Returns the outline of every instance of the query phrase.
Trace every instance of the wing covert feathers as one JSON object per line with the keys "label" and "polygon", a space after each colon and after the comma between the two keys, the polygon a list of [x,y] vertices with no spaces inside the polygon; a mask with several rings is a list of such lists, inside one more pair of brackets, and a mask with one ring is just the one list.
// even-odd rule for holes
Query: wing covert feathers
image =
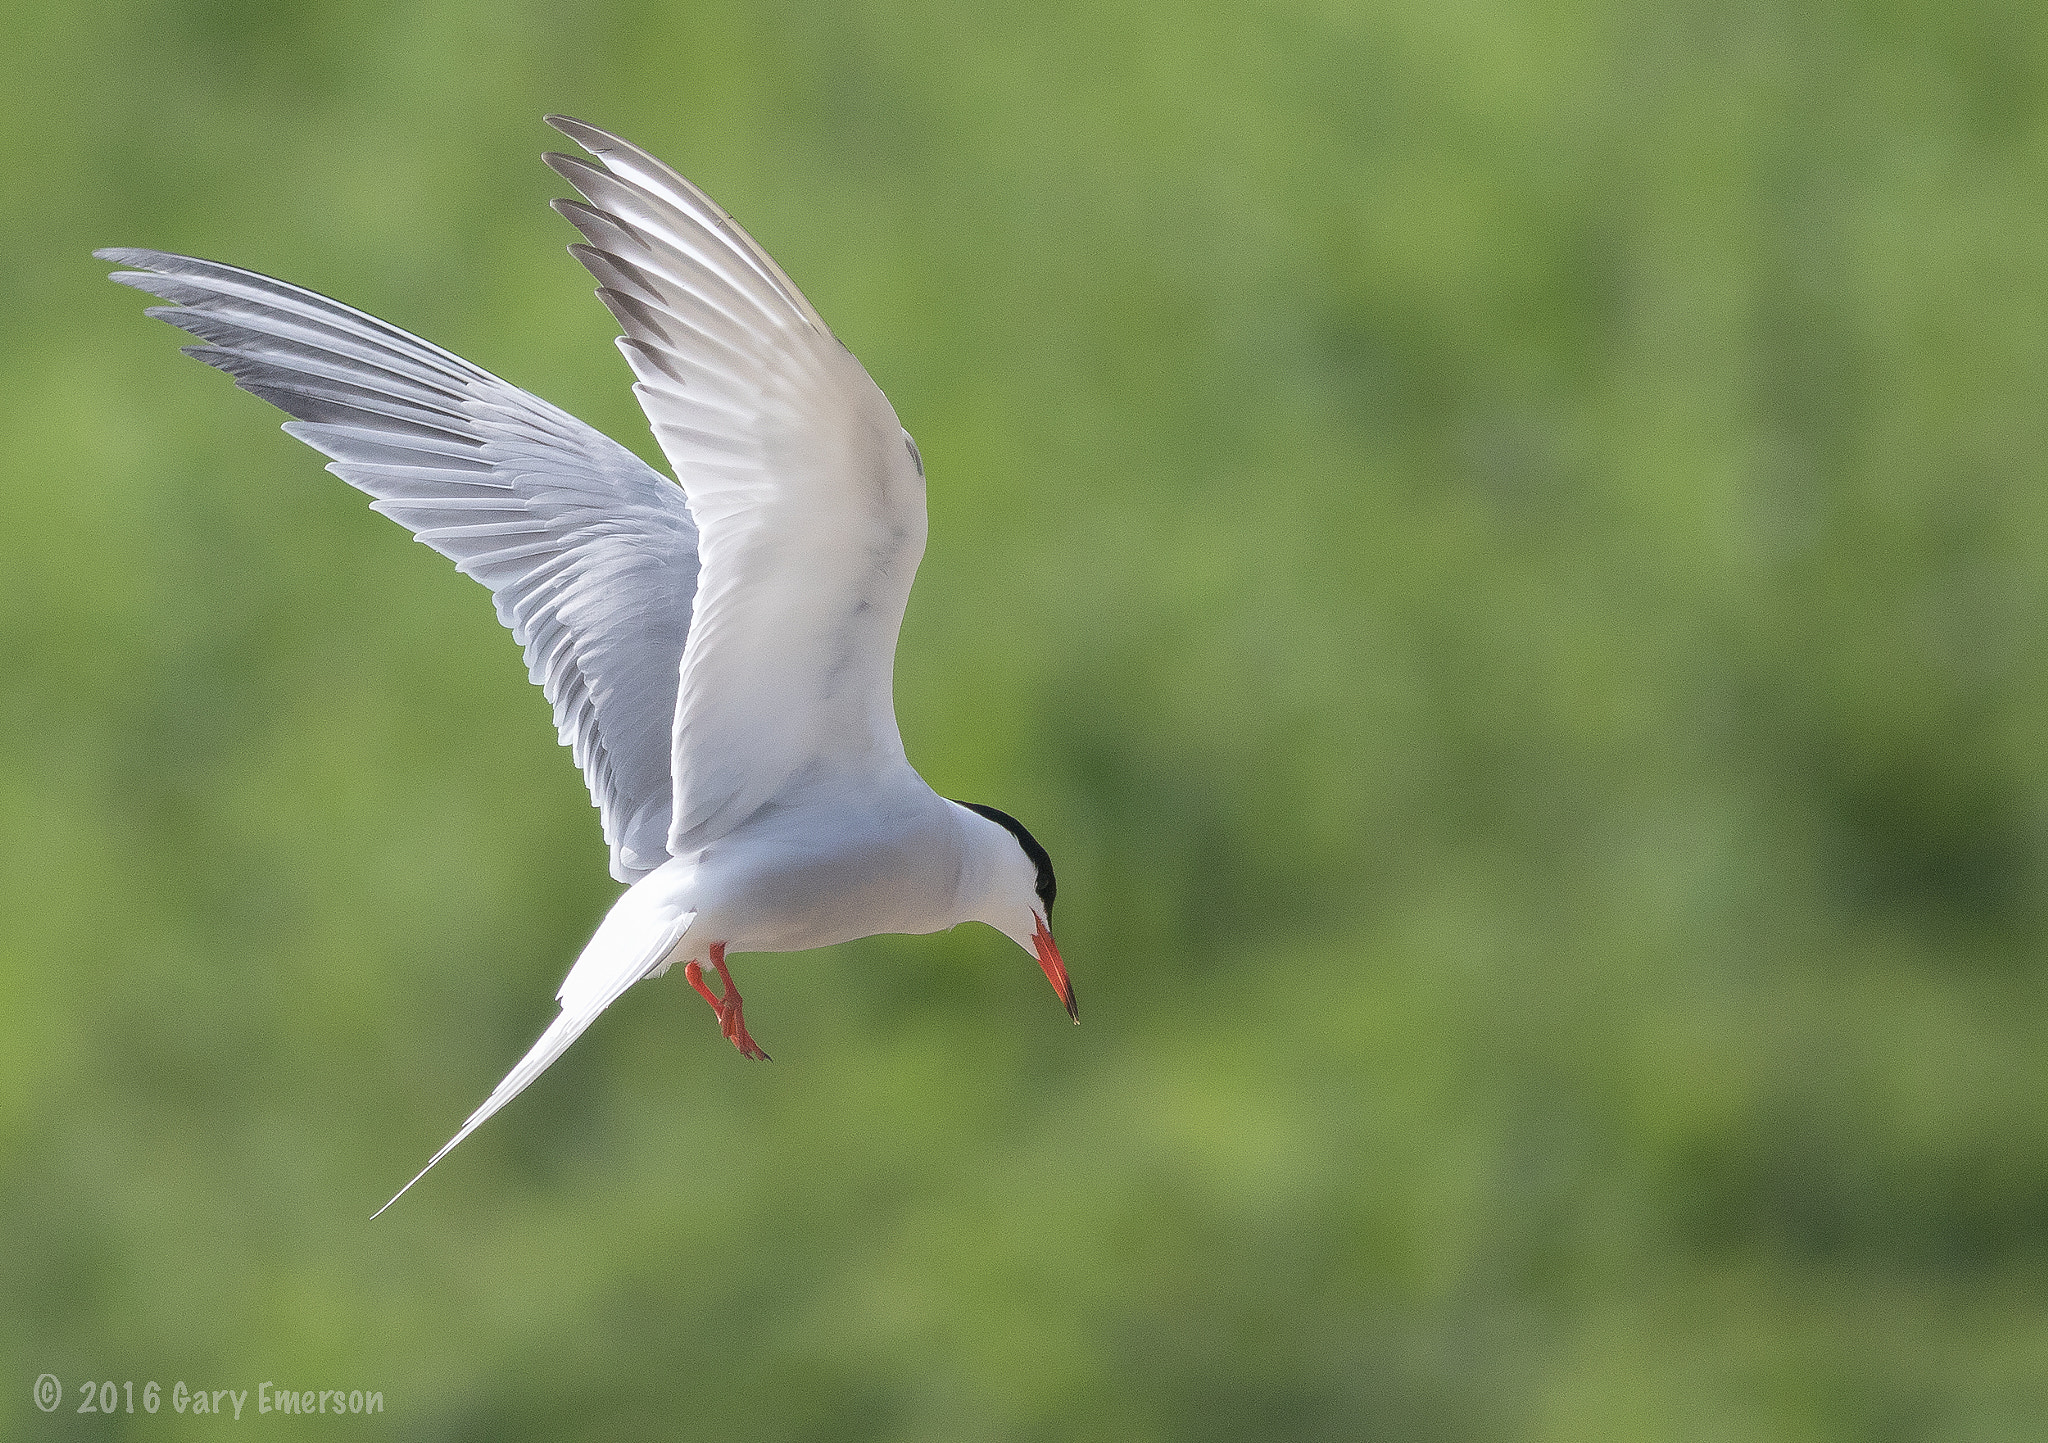
{"label": "wing covert feathers", "polygon": [[891,693],[895,640],[926,532],[923,484],[890,404],[767,252],[697,188],[645,152],[580,121],[548,117],[595,158],[546,157],[585,199],[555,203],[585,239],[570,249],[590,271],[624,332],[618,343],[636,379],[635,391],[698,521],[702,570],[675,718],[669,851],[678,857],[723,835],[792,786],[902,757]]}

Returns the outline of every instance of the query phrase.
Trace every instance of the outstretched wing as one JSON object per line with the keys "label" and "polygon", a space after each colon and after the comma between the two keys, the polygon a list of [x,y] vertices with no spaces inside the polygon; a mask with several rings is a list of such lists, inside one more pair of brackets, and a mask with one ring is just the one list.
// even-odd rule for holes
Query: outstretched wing
{"label": "outstretched wing", "polygon": [[631,882],[665,862],[671,818],[671,733],[698,575],[697,530],[682,491],[621,446],[557,408],[402,330],[313,292],[229,265],[148,250],[104,249],[94,255],[125,267],[111,278],[175,303],[147,311],[204,341],[183,349],[295,418],[283,429],[334,459],[327,469],[374,498],[373,509],[397,521],[493,591],[499,618],[512,631],[599,808],[614,877]]}
{"label": "outstretched wing", "polygon": [[637,378],[636,392],[685,492],[699,527],[702,569],[675,719],[670,853],[680,856],[726,833],[787,789],[903,759],[891,695],[895,642],[926,533],[924,481],[915,452],[887,400],[773,261],[729,216],[680,175],[637,148],[582,122],[551,116],[549,122],[589,151],[600,164],[555,154],[546,158],[588,201],[555,203],[589,243],[570,247],[601,284],[598,293],[625,328],[620,345]]}

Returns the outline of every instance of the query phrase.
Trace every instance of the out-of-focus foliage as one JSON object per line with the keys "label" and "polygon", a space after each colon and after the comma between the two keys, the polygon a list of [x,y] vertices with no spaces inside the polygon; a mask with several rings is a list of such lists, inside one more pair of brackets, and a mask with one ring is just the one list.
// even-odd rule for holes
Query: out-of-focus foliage
{"label": "out-of-focus foliage", "polygon": [[[2048,1428],[2048,10],[2015,1],[1231,5],[106,3],[10,7],[0,23],[0,318],[6,557],[0,918],[0,1435],[217,1437],[232,1419],[77,1417],[80,1381],[383,1390],[386,1415],[320,1430],[453,1439],[2023,1439]],[[1014,809],[1052,848],[1085,1026],[1070,1027],[1028,957],[985,929],[739,962],[753,1025],[777,1061],[745,1065],[676,977],[631,993],[551,1074],[374,1226],[368,1220],[544,1025],[557,979],[613,895],[588,798],[481,592],[390,526],[103,277],[91,246],[157,245],[269,270],[391,317],[653,452],[537,156],[557,108],[623,131],[701,181],[769,245],[890,394],[929,463],[932,542],[905,631],[897,694],[910,753],[940,790]],[[58,1414],[29,1401],[40,1372],[67,1384]]]}

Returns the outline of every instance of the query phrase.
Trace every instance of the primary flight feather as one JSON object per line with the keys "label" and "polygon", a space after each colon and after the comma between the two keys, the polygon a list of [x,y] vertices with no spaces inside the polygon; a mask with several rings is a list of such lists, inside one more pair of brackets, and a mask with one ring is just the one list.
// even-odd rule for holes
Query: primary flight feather
{"label": "primary flight feather", "polygon": [[547,118],[595,159],[545,157],[585,198],[554,203],[586,239],[572,247],[625,332],[618,341],[675,482],[568,414],[414,335],[308,290],[217,262],[147,250],[101,249],[117,280],[173,303],[147,311],[201,339],[186,350],[293,417],[284,429],[331,458],[328,468],[490,590],[592,791],[616,879],[629,884],[563,981],[555,1021],[419,1176],[534,1080],[630,985],[679,963],[743,1055],[766,1059],[746,1027],[727,952],[802,950],[884,932],[924,933],[975,920],[995,926],[1034,954],[1071,1015],[1075,994],[1049,929],[1055,882],[1045,849],[1008,813],[937,797],[906,761],[892,706],[893,652],[926,533],[923,464],[886,398],[770,256],[702,191],[642,150],[579,120]]}

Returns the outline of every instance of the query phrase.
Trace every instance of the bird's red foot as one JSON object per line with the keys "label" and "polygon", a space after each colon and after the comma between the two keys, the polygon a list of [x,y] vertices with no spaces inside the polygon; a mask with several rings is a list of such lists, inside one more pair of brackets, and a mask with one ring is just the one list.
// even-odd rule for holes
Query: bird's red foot
{"label": "bird's red foot", "polygon": [[719,1020],[723,1034],[746,1058],[770,1061],[769,1056],[753,1041],[744,1024],[741,997],[724,961],[725,943],[717,942],[710,947],[710,958],[721,980],[724,996],[714,995],[704,978],[701,965],[693,960],[685,965],[684,974],[687,981],[712,1007]]}

